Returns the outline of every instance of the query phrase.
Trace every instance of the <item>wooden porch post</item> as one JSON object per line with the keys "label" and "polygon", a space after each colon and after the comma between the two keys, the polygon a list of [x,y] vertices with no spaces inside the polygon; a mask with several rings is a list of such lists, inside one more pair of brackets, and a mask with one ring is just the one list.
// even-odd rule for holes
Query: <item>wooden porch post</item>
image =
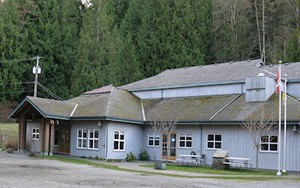
{"label": "wooden porch post", "polygon": [[26,118],[24,114],[22,114],[19,118],[18,123],[19,121],[18,130],[18,151],[21,152],[25,152],[26,146]]}
{"label": "wooden porch post", "polygon": [[55,129],[54,128],[55,124],[53,123],[51,123],[50,126],[50,133],[49,148],[49,155],[52,156],[53,155],[54,141],[54,133]]}
{"label": "wooden porch post", "polygon": [[43,131],[42,146],[43,147],[42,151],[42,155],[48,155],[49,149],[49,138],[50,140],[49,135],[50,124],[49,120],[45,119],[43,121],[43,129],[44,127]]}

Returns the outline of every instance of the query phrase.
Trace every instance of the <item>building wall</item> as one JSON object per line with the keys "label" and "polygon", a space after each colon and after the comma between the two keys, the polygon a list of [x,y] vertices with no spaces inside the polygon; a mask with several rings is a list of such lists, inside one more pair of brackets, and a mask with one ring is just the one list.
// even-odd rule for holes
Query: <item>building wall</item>
{"label": "building wall", "polygon": [[133,94],[142,99],[149,99],[162,98],[183,97],[207,96],[212,95],[217,95],[236,94],[245,93],[245,85],[244,83],[240,83],[238,84],[218,85],[211,85],[192,87],[179,88],[169,89],[162,89],[147,91],[136,91],[132,92]]}
{"label": "building wall", "polygon": [[[70,155],[75,156],[83,156],[90,157],[88,156],[94,157],[99,156],[97,157],[105,158],[105,146],[106,140],[105,142],[106,136],[106,130],[107,124],[102,122],[101,126],[98,126],[98,121],[75,121],[77,122],[72,122],[70,138]],[[97,150],[93,149],[88,149],[88,147],[85,149],[77,148],[77,130],[80,129],[87,129],[85,130],[91,129],[95,129],[99,130],[99,139],[98,148]]]}
{"label": "building wall", "polygon": [[[229,156],[236,157],[251,158],[251,162],[253,163],[253,168],[256,167],[256,151],[250,134],[239,125],[189,125],[191,126],[184,125],[178,125],[174,132],[177,133],[177,150],[176,154],[178,159],[181,154],[189,154],[193,151],[195,151],[197,155],[205,154],[205,158],[204,161],[206,165],[211,165],[213,160],[213,154],[218,150],[207,148],[207,140],[208,134],[215,134],[222,135],[222,145],[221,149],[229,151]],[[289,125],[287,131],[287,147],[286,151],[287,155],[286,162],[286,169],[289,171],[300,171],[300,150],[296,149],[300,147],[300,138],[299,133],[292,132],[293,126]],[[264,169],[272,169],[276,170],[278,162],[278,152],[262,152],[260,151],[258,155],[259,157],[259,168]],[[156,153],[156,159],[161,159],[161,152],[162,134],[160,131],[160,147],[155,147],[155,148],[147,146],[148,138],[148,133],[154,133],[153,129],[149,125],[144,131],[144,147],[148,152],[151,159],[154,159],[154,153]],[[179,148],[179,134],[184,133],[192,134],[192,148]],[[269,135],[278,135],[278,128],[269,132]],[[283,152],[283,145],[282,147],[282,154]],[[283,155],[281,158],[283,159]]]}
{"label": "building wall", "polygon": [[[38,153],[41,152],[41,143],[43,138],[43,134],[40,133],[42,133],[41,126],[41,120],[37,120],[33,121],[29,121],[27,122],[26,137],[26,144],[25,142],[26,149],[27,151],[38,152]],[[32,129],[34,128],[38,128],[39,130],[39,140],[33,140],[32,135]]]}
{"label": "building wall", "polygon": [[[138,125],[122,123],[115,122],[111,122],[108,124],[107,137],[107,159],[125,159],[127,154],[131,152],[138,158],[140,152],[143,147],[143,125]],[[124,132],[125,144],[125,150],[123,151],[115,151],[114,148],[114,132],[117,131],[122,131]]]}
{"label": "building wall", "polygon": [[288,83],[287,86],[287,92],[291,95],[297,98],[298,99],[300,99],[300,83],[296,83],[292,82],[294,83]]}

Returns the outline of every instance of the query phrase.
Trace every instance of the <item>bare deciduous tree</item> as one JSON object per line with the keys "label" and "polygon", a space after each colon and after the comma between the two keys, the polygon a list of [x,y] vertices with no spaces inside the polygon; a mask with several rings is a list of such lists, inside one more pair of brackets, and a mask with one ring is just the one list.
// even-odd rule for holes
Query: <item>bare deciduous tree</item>
{"label": "bare deciduous tree", "polygon": [[262,103],[258,111],[256,111],[250,115],[245,120],[241,125],[244,129],[248,131],[252,138],[253,144],[254,142],[254,147],[256,150],[256,169],[258,169],[259,160],[258,156],[262,141],[261,139],[265,138],[265,137],[271,129],[274,129],[279,126],[277,126],[275,121],[274,120],[274,115],[273,113],[269,114],[266,112],[265,108]]}
{"label": "bare deciduous tree", "polygon": [[[166,111],[162,112],[154,111],[156,112],[152,112],[152,116],[155,120],[150,121],[150,123],[154,131],[154,137],[157,131],[158,132],[162,132],[162,134],[166,135],[169,140],[172,132],[176,129],[177,125],[178,113],[174,112],[168,112]],[[169,161],[170,149],[170,144],[171,143],[167,142],[167,159],[166,157],[167,162]],[[154,149],[154,160],[156,159],[156,155],[155,148]]]}

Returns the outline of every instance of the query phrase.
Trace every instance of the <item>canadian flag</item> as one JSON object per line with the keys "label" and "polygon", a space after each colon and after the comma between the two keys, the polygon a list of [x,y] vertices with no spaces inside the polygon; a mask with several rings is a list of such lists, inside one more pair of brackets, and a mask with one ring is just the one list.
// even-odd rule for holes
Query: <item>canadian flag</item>
{"label": "canadian flag", "polygon": [[279,63],[278,68],[278,69],[276,81],[276,94],[280,93],[280,89],[281,79],[281,67]]}

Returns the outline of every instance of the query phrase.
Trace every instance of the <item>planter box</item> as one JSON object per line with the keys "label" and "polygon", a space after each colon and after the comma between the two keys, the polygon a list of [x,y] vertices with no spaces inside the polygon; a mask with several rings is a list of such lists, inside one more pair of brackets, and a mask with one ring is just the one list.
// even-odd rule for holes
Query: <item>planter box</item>
{"label": "planter box", "polygon": [[155,169],[164,170],[166,169],[166,163],[162,161],[155,161],[154,163],[154,167]]}

